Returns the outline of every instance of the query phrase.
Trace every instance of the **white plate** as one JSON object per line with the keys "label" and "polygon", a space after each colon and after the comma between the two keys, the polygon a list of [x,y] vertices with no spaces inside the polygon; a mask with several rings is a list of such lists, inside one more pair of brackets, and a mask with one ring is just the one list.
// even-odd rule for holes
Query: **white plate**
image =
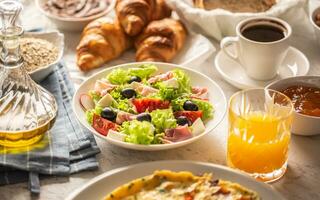
{"label": "white plate", "polygon": [[41,82],[43,80],[53,71],[54,67],[61,59],[63,55],[64,49],[64,35],[60,33],[57,31],[52,31],[50,32],[26,32],[23,37],[27,38],[31,37],[32,38],[37,38],[46,40],[52,43],[58,50],[58,56],[56,60],[52,63],[50,65],[44,66],[33,71],[29,73],[32,79],[37,82]]}
{"label": "white plate", "polygon": [[156,170],[165,169],[175,171],[189,171],[195,174],[201,174],[206,172],[213,173],[213,177],[222,179],[238,183],[248,188],[257,192],[263,200],[284,200],[284,198],[270,186],[264,183],[257,181],[249,176],[226,167],[212,164],[190,161],[159,161],[155,162],[148,162],[113,170],[105,173],[93,179],[67,197],[66,200],[101,200],[110,192],[119,186],[137,178],[146,176],[153,173]]}
{"label": "white plate", "polygon": [[[227,106],[226,98],[222,90],[217,83],[216,83],[208,77],[200,73],[190,69],[182,67],[178,65],[171,64],[165,63],[142,62],[140,63],[131,63],[120,65],[114,67],[108,68],[90,77],[84,82],[80,86],[76,92],[73,98],[73,109],[79,121],[89,130],[95,135],[100,138],[111,143],[125,148],[138,150],[151,151],[170,149],[179,147],[193,142],[197,140],[217,127],[222,120],[226,112]],[[205,124],[206,128],[205,132],[197,136],[191,138],[187,140],[170,144],[144,145],[133,144],[111,139],[100,134],[86,121],[85,114],[79,102],[80,95],[86,93],[94,88],[95,81],[104,77],[113,70],[117,68],[125,68],[125,69],[143,64],[144,63],[148,63],[155,64],[159,69],[159,73],[163,73],[177,68],[184,70],[189,77],[191,81],[191,85],[196,86],[204,87],[208,88],[209,96],[209,101],[213,104],[215,111],[214,118],[210,120]]]}
{"label": "white plate", "polygon": [[266,81],[261,81],[255,80],[247,76],[245,71],[243,67],[237,62],[233,60],[226,55],[221,50],[217,55],[215,59],[215,65],[217,70],[224,79],[232,85],[240,89],[258,88],[262,88],[274,81],[286,78],[306,75],[308,73],[310,65],[308,60],[306,56],[300,51],[294,47],[290,47],[287,54],[282,63],[277,76],[274,79]]}

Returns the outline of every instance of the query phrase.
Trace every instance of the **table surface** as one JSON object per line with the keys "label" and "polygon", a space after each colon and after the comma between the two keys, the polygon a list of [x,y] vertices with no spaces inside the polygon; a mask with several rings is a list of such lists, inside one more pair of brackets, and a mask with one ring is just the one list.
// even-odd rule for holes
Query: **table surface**
{"label": "table surface", "polygon": [[[225,165],[227,126],[226,117],[221,124],[212,132],[198,141],[194,143],[178,149],[156,152],[141,152],[123,149],[109,144],[97,138],[98,145],[101,149],[101,154],[98,155],[100,166],[98,170],[76,174],[69,177],[54,177],[41,180],[41,193],[39,197],[31,197],[26,183],[4,186],[0,187],[0,199],[4,200],[15,199],[63,199],[70,193],[101,173],[120,167],[142,162],[158,160],[187,160],[200,161],[218,164]],[[320,136],[307,137],[297,136],[293,136],[290,146],[289,164],[288,169],[284,177],[271,185],[285,197],[290,200],[307,199],[320,199]],[[300,37],[296,37],[291,44],[304,52],[309,59],[311,64],[310,75],[320,75],[320,47],[315,44],[311,35]],[[26,28],[31,28],[44,27],[47,29],[53,29],[56,27],[36,9],[33,1],[28,0],[24,0],[25,8],[23,22]],[[216,71],[214,65],[215,54],[207,59],[203,64],[197,66],[199,71],[205,73],[220,85],[228,98],[238,90],[224,81]],[[65,54],[64,58],[70,71],[71,77],[74,72],[78,72],[75,66],[75,58],[74,51],[79,39],[79,34],[65,32]],[[217,42],[213,41],[214,45],[218,48]],[[310,3],[314,5],[315,1]]]}

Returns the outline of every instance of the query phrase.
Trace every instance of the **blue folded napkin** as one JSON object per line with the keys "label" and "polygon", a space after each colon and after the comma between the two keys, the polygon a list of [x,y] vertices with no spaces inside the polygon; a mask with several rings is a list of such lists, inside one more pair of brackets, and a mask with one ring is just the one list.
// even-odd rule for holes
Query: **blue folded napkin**
{"label": "blue folded napkin", "polygon": [[52,74],[51,74],[40,84],[54,95],[58,104],[58,115],[55,123],[53,127],[40,142],[25,149],[20,149],[0,147],[0,185],[3,185],[29,181],[30,190],[34,193],[40,193],[39,174],[50,175],[67,175],[86,170],[96,169],[98,166],[96,156],[100,151],[92,134],[79,124],[72,110],[72,97],[74,92],[74,88],[70,80],[64,64],[58,64]]}

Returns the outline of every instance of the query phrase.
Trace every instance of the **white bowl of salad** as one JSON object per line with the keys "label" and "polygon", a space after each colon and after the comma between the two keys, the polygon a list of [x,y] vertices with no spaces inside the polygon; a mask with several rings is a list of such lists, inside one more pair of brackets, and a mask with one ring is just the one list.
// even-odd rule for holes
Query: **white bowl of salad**
{"label": "white bowl of salad", "polygon": [[194,142],[214,129],[222,120],[226,112],[227,104],[225,96],[221,88],[212,80],[208,77],[196,71],[173,64],[150,62],[141,62],[120,65],[106,69],[95,74],[90,77],[80,85],[73,98],[73,108],[79,121],[96,136],[118,146],[130,149],[150,151],[170,149],[179,147]]}

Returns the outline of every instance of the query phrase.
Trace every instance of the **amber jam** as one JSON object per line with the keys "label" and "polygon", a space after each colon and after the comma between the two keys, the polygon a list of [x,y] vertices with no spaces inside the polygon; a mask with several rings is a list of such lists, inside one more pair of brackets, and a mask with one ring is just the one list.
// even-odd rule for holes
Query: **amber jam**
{"label": "amber jam", "polygon": [[311,116],[320,117],[320,88],[300,85],[295,85],[287,88],[281,91],[284,94],[289,97],[292,101],[296,112],[307,115]]}

